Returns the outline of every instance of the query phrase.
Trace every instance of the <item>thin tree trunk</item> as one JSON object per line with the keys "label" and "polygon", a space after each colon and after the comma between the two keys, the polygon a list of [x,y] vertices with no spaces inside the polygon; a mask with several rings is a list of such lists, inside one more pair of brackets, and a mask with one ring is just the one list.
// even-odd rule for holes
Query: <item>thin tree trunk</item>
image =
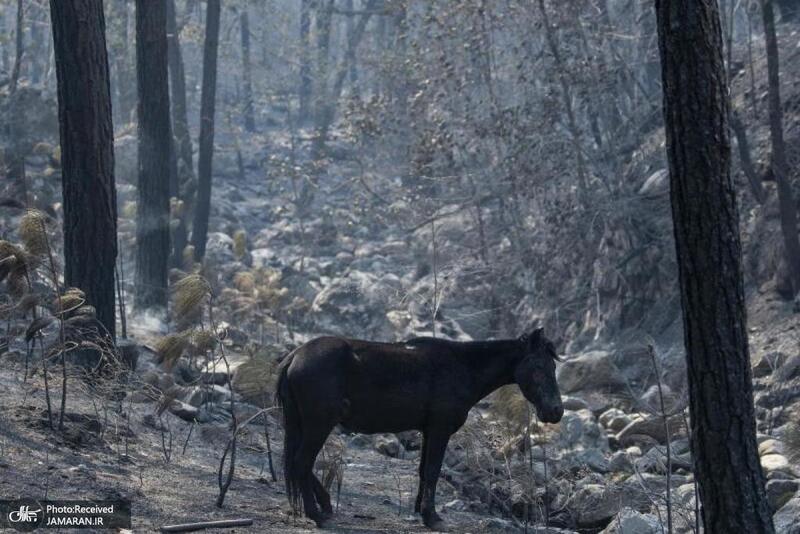
{"label": "thin tree trunk", "polygon": [[129,49],[130,38],[129,33],[129,15],[128,0],[113,0],[114,12],[114,17],[119,19],[119,27],[120,33],[119,38],[112,41],[112,52],[116,75],[117,84],[116,89],[116,116],[126,124],[132,119],[131,115],[135,102],[135,83],[132,72]]}
{"label": "thin tree trunk", "polygon": [[240,24],[243,74],[242,72],[243,86],[244,107],[243,111],[246,131],[251,132],[255,132],[254,107],[252,82],[251,65],[250,29],[249,25],[248,6],[246,1],[242,7],[240,18]]}
{"label": "thin tree trunk", "polygon": [[302,123],[308,120],[311,96],[312,80],[311,76],[310,57],[310,0],[301,0],[300,10],[300,80],[298,93],[299,99],[299,121]]}
{"label": "thin tree trunk", "polygon": [[768,98],[770,133],[772,145],[772,171],[777,184],[781,226],[787,263],[793,288],[793,296],[800,292],[800,240],[798,236],[796,203],[789,183],[785,144],[784,140],[780,90],[779,56],[772,0],[761,0],[767,55],[768,77]]}
{"label": "thin tree trunk", "polygon": [[696,475],[703,505],[703,523],[707,532],[773,533],[765,483],[758,455],[748,343],[736,195],[730,174],[729,101],[725,76],[719,13],[716,0],[656,0],[664,99],[664,114],[671,185],[671,198],[682,307],[692,427],[691,436]]}
{"label": "thin tree trunk", "polygon": [[758,203],[763,205],[765,198],[765,193],[760,179],[757,174],[751,158],[749,145],[746,130],[735,110],[731,110],[730,124],[736,138],[739,155],[742,169],[749,182],[751,192]]}
{"label": "thin tree trunk", "polygon": [[105,37],[105,23],[102,0],[50,1],[58,94],[59,128],[62,156],[62,182],[64,217],[64,236],[65,284],[84,290],[88,302],[96,308],[96,316],[113,337],[115,333],[115,264],[117,256],[117,219],[114,168],[113,133],[109,69]]}
{"label": "thin tree trunk", "polygon": [[138,102],[138,179],[136,277],[135,305],[142,309],[154,307],[166,308],[167,302],[167,277],[170,246],[169,225],[170,195],[170,164],[172,141],[170,122],[170,111],[167,58],[166,3],[147,0],[136,0],[136,43]]}
{"label": "thin tree trunk", "polygon": [[206,18],[206,31],[204,49],[203,75],[201,105],[201,119],[198,164],[198,187],[197,204],[195,209],[192,236],[192,243],[194,247],[196,261],[202,261],[205,253],[210,211],[212,176],[212,164],[214,144],[214,123],[216,92],[217,68],[217,61],[220,25],[220,0],[208,0]]}

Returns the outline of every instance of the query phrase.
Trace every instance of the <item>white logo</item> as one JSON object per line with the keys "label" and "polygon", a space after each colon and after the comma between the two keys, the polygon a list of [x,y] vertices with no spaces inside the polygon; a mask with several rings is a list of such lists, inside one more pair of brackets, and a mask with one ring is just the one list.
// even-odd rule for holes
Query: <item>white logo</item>
{"label": "white logo", "polygon": [[8,514],[8,518],[10,522],[14,523],[25,522],[36,522],[38,519],[38,514],[42,511],[41,508],[34,510],[30,510],[31,507],[26,505],[21,505],[19,510],[13,511]]}

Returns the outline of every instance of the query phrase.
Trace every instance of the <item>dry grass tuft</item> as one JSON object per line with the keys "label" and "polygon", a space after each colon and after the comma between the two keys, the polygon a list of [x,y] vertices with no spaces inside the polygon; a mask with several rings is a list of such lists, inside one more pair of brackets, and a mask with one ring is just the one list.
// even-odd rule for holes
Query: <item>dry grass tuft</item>
{"label": "dry grass tuft", "polygon": [[61,309],[59,309],[59,301],[58,296],[54,298],[53,306],[54,314],[59,315],[65,314],[77,309],[84,305],[86,301],[85,294],[83,291],[77,288],[69,288],[61,295],[60,299]]}
{"label": "dry grass tuft", "polygon": [[519,390],[517,386],[513,385],[503,386],[493,394],[492,411],[497,415],[509,423],[520,429],[528,424],[529,410],[528,402]]}
{"label": "dry grass tuft", "polygon": [[245,230],[241,229],[235,232],[233,236],[234,245],[233,250],[235,255],[237,259],[241,259],[246,255],[247,251],[247,234]]}
{"label": "dry grass tuft", "polygon": [[157,358],[157,362],[164,365],[167,369],[171,369],[183,354],[183,353],[189,346],[188,336],[184,333],[174,333],[163,337],[157,342],[155,347]]}
{"label": "dry grass tuft", "polygon": [[174,313],[177,320],[181,322],[193,317],[199,316],[202,311],[202,307],[211,294],[211,288],[207,281],[201,276],[197,274],[190,274],[185,277],[176,283],[173,288],[174,296]]}
{"label": "dry grass tuft", "polygon": [[208,330],[194,330],[191,335],[192,344],[197,352],[197,353],[201,354],[214,349],[217,341],[216,338],[212,332]]}
{"label": "dry grass tuft", "polygon": [[32,254],[36,256],[44,256],[48,251],[48,242],[46,232],[46,217],[44,213],[40,211],[31,209],[26,211],[20,222],[19,233],[26,249]]}
{"label": "dry grass tuft", "polygon": [[254,294],[255,288],[255,276],[250,271],[242,271],[235,274],[233,281],[235,287],[241,292],[250,295]]}

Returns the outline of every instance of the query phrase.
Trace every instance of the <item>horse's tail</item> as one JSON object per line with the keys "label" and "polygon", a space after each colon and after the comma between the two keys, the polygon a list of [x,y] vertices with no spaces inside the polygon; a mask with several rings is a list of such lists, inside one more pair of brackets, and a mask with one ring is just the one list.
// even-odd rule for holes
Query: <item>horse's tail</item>
{"label": "horse's tail", "polygon": [[284,474],[287,496],[292,507],[295,511],[299,509],[300,499],[300,479],[296,471],[293,459],[300,446],[302,431],[300,416],[296,402],[289,386],[287,374],[295,353],[293,352],[286,356],[280,365],[276,387],[275,400],[277,405],[281,407],[283,416],[284,436],[283,461]]}

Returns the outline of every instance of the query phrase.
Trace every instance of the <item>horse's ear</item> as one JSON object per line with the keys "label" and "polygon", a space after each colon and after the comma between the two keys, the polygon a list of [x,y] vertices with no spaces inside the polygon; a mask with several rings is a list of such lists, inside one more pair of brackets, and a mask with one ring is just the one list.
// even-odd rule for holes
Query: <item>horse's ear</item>
{"label": "horse's ear", "polygon": [[529,337],[533,343],[538,343],[544,336],[544,328],[542,327],[538,327],[531,333]]}

